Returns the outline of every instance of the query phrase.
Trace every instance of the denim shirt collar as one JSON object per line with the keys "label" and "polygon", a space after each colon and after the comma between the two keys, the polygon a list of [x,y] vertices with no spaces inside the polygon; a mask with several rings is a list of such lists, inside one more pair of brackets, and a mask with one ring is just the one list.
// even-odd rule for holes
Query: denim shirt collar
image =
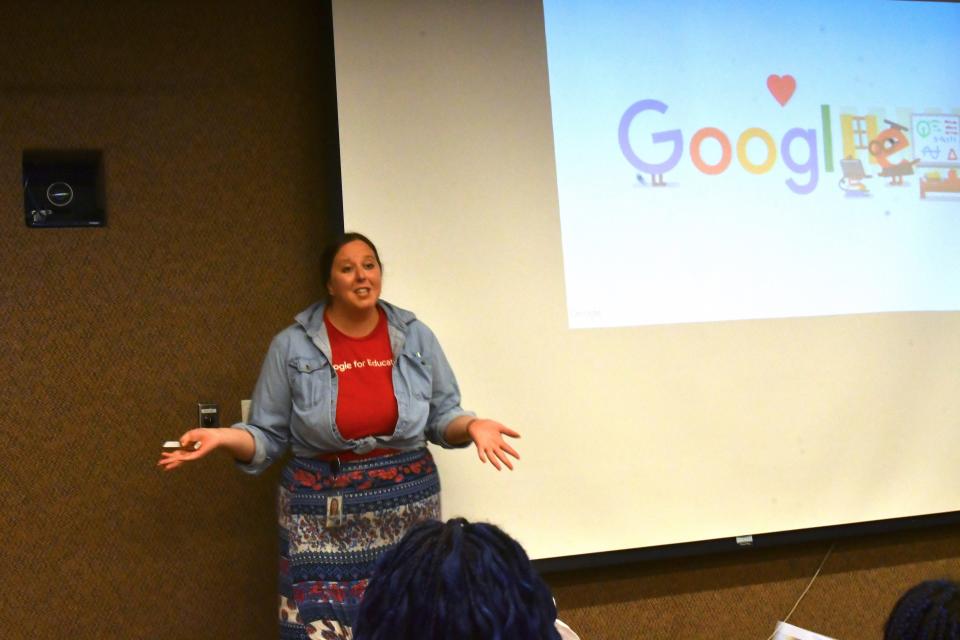
{"label": "denim shirt collar", "polygon": [[[304,330],[328,361],[332,363],[332,354],[329,338],[324,320],[324,312],[326,305],[326,301],[318,301],[295,316],[295,320]],[[417,319],[413,312],[395,306],[381,299],[377,303],[380,308],[384,310],[387,318],[391,349],[395,358],[399,356],[404,346],[409,325]]]}

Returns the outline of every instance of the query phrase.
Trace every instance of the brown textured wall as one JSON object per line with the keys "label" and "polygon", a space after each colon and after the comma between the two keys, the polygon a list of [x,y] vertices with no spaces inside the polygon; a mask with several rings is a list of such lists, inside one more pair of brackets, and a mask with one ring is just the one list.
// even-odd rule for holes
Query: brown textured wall
{"label": "brown textured wall", "polygon": [[[193,424],[197,399],[220,401],[225,423],[239,418],[238,400],[248,396],[270,337],[315,296],[319,282],[313,266],[337,210],[338,188],[329,7],[311,2],[134,2],[117,0],[95,3],[3,3],[0,12],[0,328],[4,349],[0,377],[0,428],[4,437],[0,562],[5,597],[0,605],[0,628],[6,638],[275,638],[275,540],[273,498],[276,470],[256,479],[240,475],[225,458],[165,475],[153,469],[160,443]],[[643,638],[763,638],[792,605],[828,546],[812,544],[774,550],[550,575],[563,615],[588,640]],[[960,526],[842,541],[793,620],[839,638],[875,638],[895,596],[918,579],[960,574]],[[104,153],[109,226],[102,229],[29,230],[23,223],[20,161],[26,148],[100,148]]]}
{"label": "brown textured wall", "polygon": [[[772,633],[777,620],[782,620],[800,597],[830,547],[830,541],[762,550],[747,550],[730,554],[643,563],[606,569],[555,573],[546,576],[558,602],[561,617],[586,640],[656,639],[765,639]],[[960,524],[909,532],[899,532],[837,541],[820,574],[791,617],[790,623],[834,638],[846,640],[880,639],[887,615],[900,595],[919,581],[937,578],[960,579]]]}
{"label": "brown textured wall", "polygon": [[[271,336],[312,300],[319,286],[315,265],[339,199],[329,8],[311,1],[161,2],[1,3],[0,18],[0,320],[4,352],[0,376],[0,418],[4,440],[1,634],[7,638],[263,638],[275,635],[275,533],[272,507],[275,473],[254,480],[237,472],[225,458],[165,475],[154,469],[161,443],[195,424],[198,399],[219,401],[225,423],[239,418],[239,400],[248,397]],[[98,148],[104,155],[109,226],[101,229],[29,229],[24,225],[20,162],[24,148]]]}

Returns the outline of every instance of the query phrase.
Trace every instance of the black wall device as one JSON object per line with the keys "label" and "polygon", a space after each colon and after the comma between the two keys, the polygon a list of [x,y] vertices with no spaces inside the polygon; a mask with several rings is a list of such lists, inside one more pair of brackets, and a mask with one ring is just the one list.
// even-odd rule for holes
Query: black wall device
{"label": "black wall device", "polygon": [[100,150],[25,150],[23,154],[23,173],[25,220],[28,227],[98,227],[106,225],[102,154]]}

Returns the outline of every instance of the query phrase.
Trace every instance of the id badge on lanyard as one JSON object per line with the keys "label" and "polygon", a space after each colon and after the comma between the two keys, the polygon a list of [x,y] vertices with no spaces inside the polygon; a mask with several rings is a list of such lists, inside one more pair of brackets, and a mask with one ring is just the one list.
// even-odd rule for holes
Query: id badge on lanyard
{"label": "id badge on lanyard", "polygon": [[344,520],[343,505],[343,494],[337,494],[326,497],[326,517],[325,528],[337,528],[343,525]]}

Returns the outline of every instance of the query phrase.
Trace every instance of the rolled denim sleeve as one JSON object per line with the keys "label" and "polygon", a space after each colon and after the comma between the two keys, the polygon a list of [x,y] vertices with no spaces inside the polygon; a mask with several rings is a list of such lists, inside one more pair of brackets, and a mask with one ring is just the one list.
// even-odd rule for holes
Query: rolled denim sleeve
{"label": "rolled denim sleeve", "polygon": [[255,440],[255,452],[253,458],[249,463],[236,463],[242,471],[251,474],[259,474],[285,453],[290,437],[290,420],[292,405],[289,381],[287,375],[287,337],[282,332],[273,339],[264,362],[251,399],[250,411],[247,423],[236,423],[234,427],[248,431]]}
{"label": "rolled denim sleeve", "polygon": [[448,442],[444,436],[445,429],[452,420],[462,415],[474,416],[474,412],[466,411],[460,406],[461,400],[460,390],[453,371],[435,335],[426,326],[421,324],[426,333],[424,337],[424,354],[431,367],[432,373],[432,390],[429,414],[425,434],[428,440],[444,448],[463,448],[468,446],[471,442],[455,445]]}

